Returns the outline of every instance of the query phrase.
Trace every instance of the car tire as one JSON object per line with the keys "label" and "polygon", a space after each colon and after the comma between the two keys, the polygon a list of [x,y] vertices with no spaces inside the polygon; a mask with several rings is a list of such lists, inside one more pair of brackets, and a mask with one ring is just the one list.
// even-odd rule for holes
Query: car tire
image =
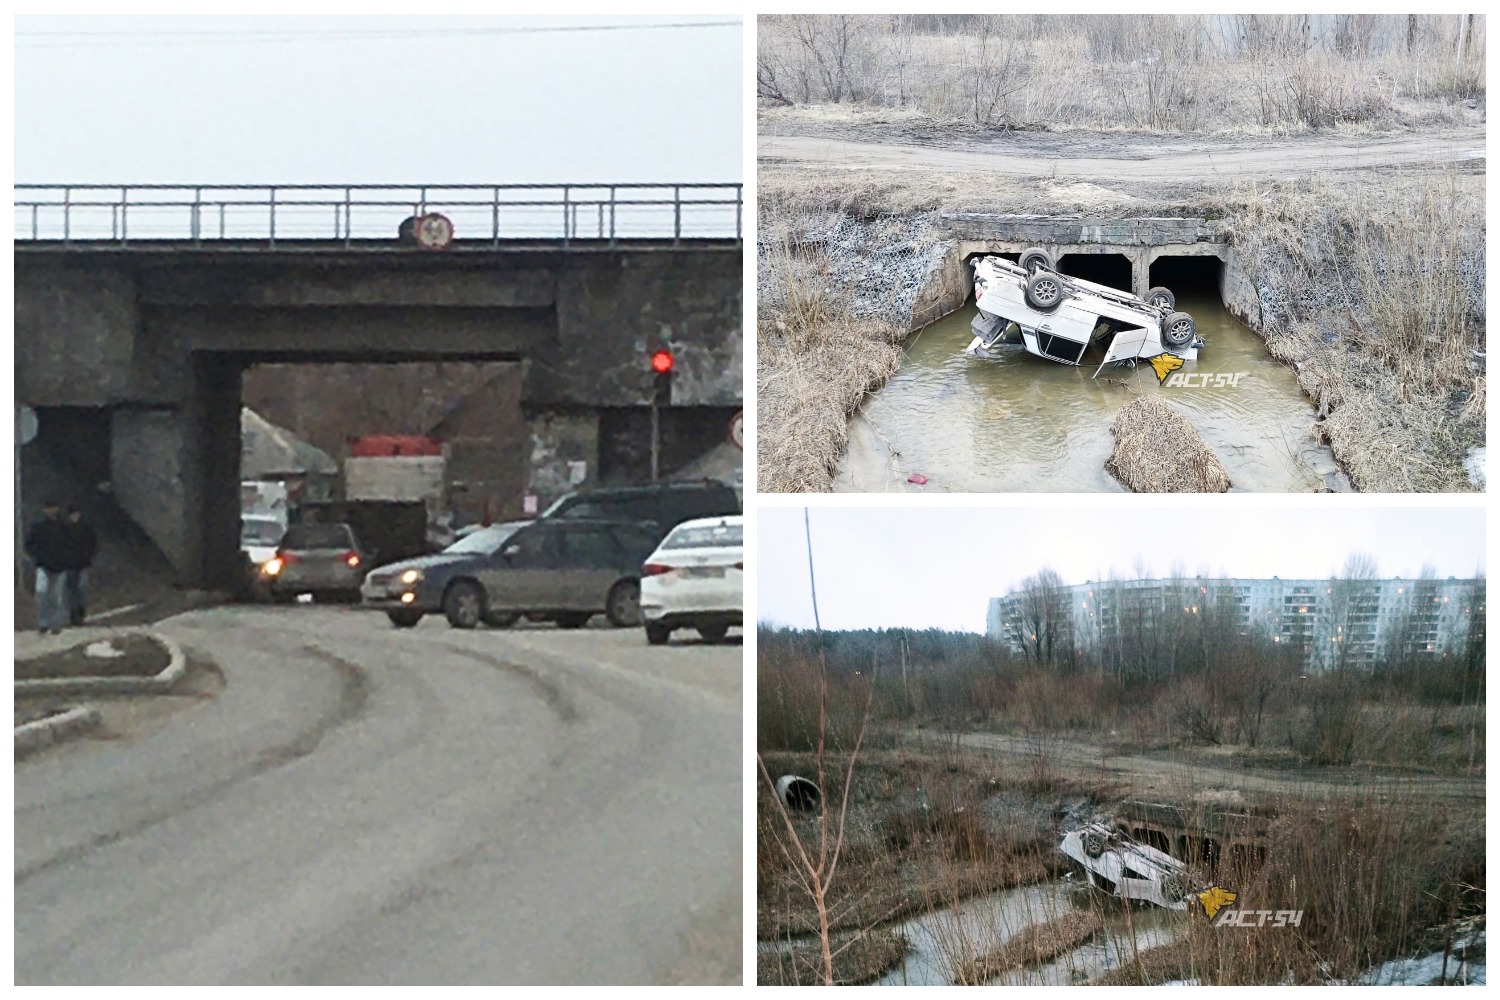
{"label": "car tire", "polygon": [[1053,257],[1046,251],[1041,248],[1033,247],[1025,250],[1019,255],[1018,262],[1019,266],[1031,275],[1035,274],[1039,267],[1049,271],[1055,271],[1056,266]]}
{"label": "car tire", "polygon": [[1169,313],[1175,309],[1175,296],[1168,288],[1161,286],[1156,286],[1149,289],[1145,296],[1145,301],[1154,306],[1163,306]]}
{"label": "car tire", "polygon": [[1096,859],[1104,854],[1105,846],[1104,838],[1093,832],[1087,832],[1083,838],[1082,845],[1084,853],[1090,858]]}
{"label": "car tire", "polygon": [[645,627],[645,631],[648,644],[658,646],[667,644],[672,630],[664,625],[648,623]]}
{"label": "car tire", "polygon": [[473,629],[482,621],[485,614],[485,597],[483,589],[475,582],[467,580],[459,580],[449,586],[443,598],[443,611],[450,625],[455,628],[466,629]]}
{"label": "car tire", "polygon": [[1052,311],[1063,301],[1064,294],[1061,280],[1055,273],[1048,271],[1038,271],[1028,278],[1025,287],[1025,296],[1028,306],[1039,311]]}
{"label": "car tire", "polygon": [[554,620],[559,627],[565,629],[575,629],[582,628],[592,616],[587,613],[571,613],[556,616]]}
{"label": "car tire", "polygon": [[387,616],[394,627],[401,629],[408,629],[416,626],[424,616],[422,612],[416,611],[388,611]]}
{"label": "car tire", "polygon": [[727,636],[728,630],[728,625],[713,625],[711,626],[697,626],[696,629],[704,642],[716,644],[724,641]]}
{"label": "car tire", "polygon": [[614,627],[633,627],[641,624],[640,599],[640,583],[635,580],[620,580],[612,587],[606,599],[607,618]]}
{"label": "car tire", "polygon": [[487,612],[483,619],[486,625],[495,628],[505,629],[514,625],[519,619],[519,614],[512,612]]}
{"label": "car tire", "polygon": [[1191,316],[1184,312],[1172,312],[1162,324],[1162,340],[1169,347],[1181,348],[1191,344],[1196,335],[1196,326]]}

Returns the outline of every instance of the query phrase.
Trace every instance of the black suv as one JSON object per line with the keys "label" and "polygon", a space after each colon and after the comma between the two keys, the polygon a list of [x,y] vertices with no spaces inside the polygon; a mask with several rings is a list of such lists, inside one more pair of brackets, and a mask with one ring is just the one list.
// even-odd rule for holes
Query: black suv
{"label": "black suv", "polygon": [[660,483],[655,485],[592,488],[565,495],[543,512],[540,519],[567,518],[590,518],[632,521],[651,524],[658,540],[683,521],[708,517],[736,515],[742,513],[738,496],[731,486],[713,481],[690,483]]}

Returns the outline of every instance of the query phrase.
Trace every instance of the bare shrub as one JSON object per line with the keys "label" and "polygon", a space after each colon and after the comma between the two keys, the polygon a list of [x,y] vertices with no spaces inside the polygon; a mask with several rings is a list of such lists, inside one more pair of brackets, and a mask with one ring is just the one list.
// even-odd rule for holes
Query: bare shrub
{"label": "bare shrub", "polygon": [[972,14],[968,15],[768,15],[761,17],[757,63],[758,93],[772,103],[868,104],[919,110],[937,118],[1020,127],[1133,128],[1167,132],[1273,130],[1399,125],[1413,101],[1426,119],[1452,118],[1446,103],[1483,96],[1485,62],[1482,17],[1461,52],[1452,16],[1312,15],[1087,14],[1083,15]]}

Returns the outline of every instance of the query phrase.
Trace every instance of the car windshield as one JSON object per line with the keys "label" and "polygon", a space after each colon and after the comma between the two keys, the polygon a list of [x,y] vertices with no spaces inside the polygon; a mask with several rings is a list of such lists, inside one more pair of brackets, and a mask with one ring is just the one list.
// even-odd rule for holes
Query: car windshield
{"label": "car windshield", "polygon": [[271,519],[247,519],[242,520],[241,540],[243,545],[266,546],[275,546],[283,535],[283,528],[279,522]]}
{"label": "car windshield", "polygon": [[735,547],[743,545],[743,524],[719,524],[685,526],[675,529],[662,544],[662,549],[724,547]]}
{"label": "car windshield", "polygon": [[449,554],[491,554],[499,550],[505,541],[528,522],[493,525],[474,532],[461,539],[442,551]]}
{"label": "car windshield", "polygon": [[281,541],[281,547],[285,549],[302,550],[344,548],[350,547],[352,543],[349,527],[342,524],[306,524],[289,527]]}

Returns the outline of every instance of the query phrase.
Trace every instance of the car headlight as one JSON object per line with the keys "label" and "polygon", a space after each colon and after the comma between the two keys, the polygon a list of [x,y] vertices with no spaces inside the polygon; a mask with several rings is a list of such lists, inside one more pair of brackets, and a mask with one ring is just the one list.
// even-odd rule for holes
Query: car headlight
{"label": "car headlight", "polygon": [[422,571],[415,569],[409,569],[401,574],[400,581],[405,584],[414,584],[422,578]]}
{"label": "car headlight", "polygon": [[262,564],[262,572],[267,576],[277,576],[283,567],[283,560],[278,557],[273,557]]}

